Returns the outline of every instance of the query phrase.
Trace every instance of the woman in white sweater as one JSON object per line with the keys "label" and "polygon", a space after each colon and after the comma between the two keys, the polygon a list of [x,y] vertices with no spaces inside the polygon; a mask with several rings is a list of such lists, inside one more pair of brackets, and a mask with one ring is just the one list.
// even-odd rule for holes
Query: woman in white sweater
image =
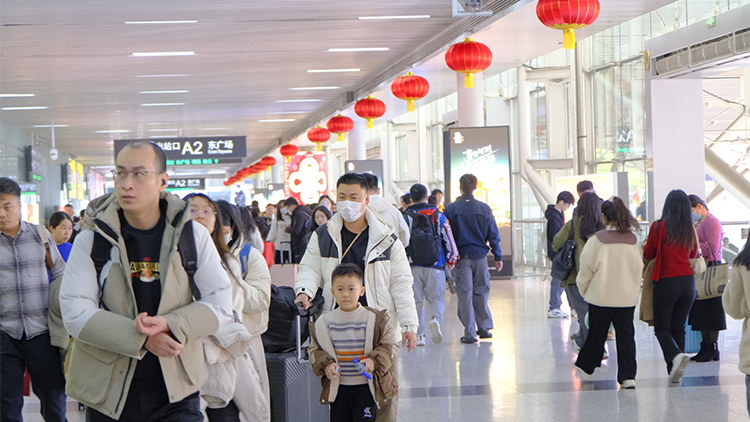
{"label": "woman in white sweater", "polygon": [[265,241],[273,242],[275,251],[274,264],[291,263],[291,235],[286,232],[286,228],[290,226],[291,222],[291,216],[288,211],[284,206],[284,201],[280,201],[277,205],[277,213],[273,217],[268,235]]}
{"label": "woman in white sweater", "polygon": [[617,334],[616,339],[618,362],[618,372],[617,379],[623,389],[635,388],[636,360],[635,329],[633,324],[635,308],[638,302],[642,277],[643,263],[641,248],[637,237],[633,232],[640,230],[639,225],[620,198],[614,197],[602,204],[602,221],[607,227],[591,237],[584,247],[580,257],[580,267],[576,282],[581,294],[589,305],[589,333],[575,363],[576,369],[582,380],[591,382],[591,376],[596,368],[600,366],[609,327],[612,323]]}
{"label": "woman in white sweater", "polygon": [[739,350],[739,368],[741,372],[746,374],[747,400],[748,411],[750,414],[750,325],[748,322],[750,319],[750,237],[744,248],[737,256],[734,261],[729,282],[726,287],[722,299],[724,308],[727,314],[735,319],[743,319],[743,330]]}

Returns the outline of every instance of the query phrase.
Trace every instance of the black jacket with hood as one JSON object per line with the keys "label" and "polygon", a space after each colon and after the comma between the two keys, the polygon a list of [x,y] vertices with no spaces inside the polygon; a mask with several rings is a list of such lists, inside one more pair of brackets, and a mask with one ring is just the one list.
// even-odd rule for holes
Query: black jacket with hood
{"label": "black jacket with hood", "polygon": [[546,233],[547,241],[547,253],[549,258],[553,261],[556,254],[553,250],[552,245],[553,238],[564,225],[564,217],[563,213],[556,209],[554,205],[548,205],[548,206],[545,212],[545,217],[547,220],[547,229]]}

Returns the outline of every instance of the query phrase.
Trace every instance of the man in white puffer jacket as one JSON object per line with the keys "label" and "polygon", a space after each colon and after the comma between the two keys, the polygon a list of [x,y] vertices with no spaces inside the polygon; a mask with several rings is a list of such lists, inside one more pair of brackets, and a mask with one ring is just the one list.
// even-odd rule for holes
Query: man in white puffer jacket
{"label": "man in white puffer jacket", "polygon": [[[306,310],[321,287],[325,300],[324,313],[333,310],[335,306],[331,289],[331,273],[341,262],[359,265],[365,275],[365,294],[361,303],[377,310],[387,310],[393,329],[401,331],[403,343],[410,352],[416,345],[416,332],[418,328],[418,321],[412,286],[413,278],[404,247],[391,228],[367,208],[369,201],[366,181],[360,174],[346,173],[337,180],[337,213],[324,225],[317,229],[309,241],[308,248],[300,264],[295,285],[296,299]],[[377,415],[377,421],[396,421],[397,397],[380,409]]]}

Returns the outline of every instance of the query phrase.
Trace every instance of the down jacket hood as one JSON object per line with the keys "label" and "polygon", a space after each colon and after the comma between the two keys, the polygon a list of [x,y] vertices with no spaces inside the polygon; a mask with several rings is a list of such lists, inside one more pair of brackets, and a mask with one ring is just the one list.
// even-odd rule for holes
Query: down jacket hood
{"label": "down jacket hood", "polygon": [[548,205],[547,209],[545,211],[545,218],[548,220],[557,216],[559,217],[561,213],[555,208],[555,205]]}

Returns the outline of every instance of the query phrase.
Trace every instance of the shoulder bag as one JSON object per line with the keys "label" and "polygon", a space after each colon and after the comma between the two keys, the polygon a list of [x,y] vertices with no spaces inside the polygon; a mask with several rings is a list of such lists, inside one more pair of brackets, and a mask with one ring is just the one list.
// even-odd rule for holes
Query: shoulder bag
{"label": "shoulder bag", "polygon": [[551,274],[553,279],[558,280],[565,280],[570,276],[574,263],[574,254],[577,244],[574,238],[574,223],[572,219],[571,222],[570,231],[568,239],[561,250],[555,255],[552,266]]}
{"label": "shoulder bag", "polygon": [[696,300],[705,300],[721,296],[723,293],[729,278],[729,265],[716,260],[716,255],[709,240],[709,248],[713,257],[712,265],[708,266],[703,273],[696,277]]}

